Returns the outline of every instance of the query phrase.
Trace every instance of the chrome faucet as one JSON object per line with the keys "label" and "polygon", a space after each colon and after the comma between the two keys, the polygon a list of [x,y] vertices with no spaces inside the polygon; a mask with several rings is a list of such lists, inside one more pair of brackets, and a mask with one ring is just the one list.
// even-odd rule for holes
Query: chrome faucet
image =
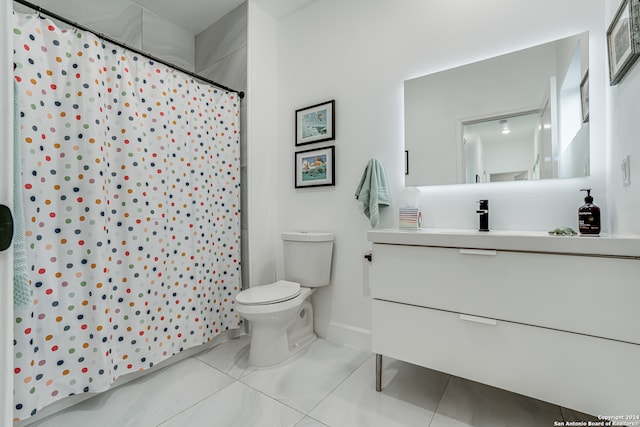
{"label": "chrome faucet", "polygon": [[488,200],[479,200],[479,209],[476,211],[479,215],[479,231],[484,232],[489,232],[489,213]]}

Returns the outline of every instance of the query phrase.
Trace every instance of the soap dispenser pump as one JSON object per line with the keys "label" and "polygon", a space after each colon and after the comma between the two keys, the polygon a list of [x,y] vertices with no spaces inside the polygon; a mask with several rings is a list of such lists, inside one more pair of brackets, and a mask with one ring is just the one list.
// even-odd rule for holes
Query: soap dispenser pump
{"label": "soap dispenser pump", "polygon": [[586,202],[578,208],[579,229],[581,235],[599,235],[601,227],[601,221],[600,208],[593,203],[593,198],[590,194],[591,189],[583,189],[579,191],[586,191],[587,195],[584,200]]}

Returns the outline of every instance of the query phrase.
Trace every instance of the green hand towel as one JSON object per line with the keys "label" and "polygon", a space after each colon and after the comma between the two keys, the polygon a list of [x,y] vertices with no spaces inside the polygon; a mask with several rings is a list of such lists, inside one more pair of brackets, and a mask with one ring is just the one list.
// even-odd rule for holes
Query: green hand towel
{"label": "green hand towel", "polygon": [[355,193],[355,197],[363,204],[364,213],[369,219],[372,228],[376,226],[379,221],[380,209],[391,204],[390,192],[386,175],[383,165],[378,159],[372,158],[367,165]]}

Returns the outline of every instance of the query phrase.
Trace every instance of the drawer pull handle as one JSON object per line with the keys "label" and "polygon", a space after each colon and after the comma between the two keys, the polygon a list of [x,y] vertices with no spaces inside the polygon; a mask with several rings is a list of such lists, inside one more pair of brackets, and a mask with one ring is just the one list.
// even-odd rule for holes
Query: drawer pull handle
{"label": "drawer pull handle", "polygon": [[473,316],[461,314],[459,316],[461,320],[477,323],[485,324],[487,325],[496,326],[497,324],[497,320],[488,318]]}
{"label": "drawer pull handle", "polygon": [[467,255],[473,255],[492,256],[496,256],[498,251],[494,250],[489,250],[469,249],[459,249],[460,254]]}

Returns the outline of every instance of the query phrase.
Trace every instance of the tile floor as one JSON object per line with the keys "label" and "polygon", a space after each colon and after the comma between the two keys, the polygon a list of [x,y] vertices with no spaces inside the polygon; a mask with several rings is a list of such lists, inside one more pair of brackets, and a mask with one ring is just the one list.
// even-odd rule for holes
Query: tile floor
{"label": "tile floor", "polygon": [[592,419],[587,416],[546,403],[388,358],[383,358],[383,392],[375,392],[375,357],[369,353],[320,339],[281,366],[268,369],[254,369],[248,366],[249,337],[241,337],[116,388],[35,423],[29,427],[269,427],[295,426],[300,427],[372,427],[376,426],[393,427],[426,426],[435,427],[540,427],[553,426],[555,421]]}

